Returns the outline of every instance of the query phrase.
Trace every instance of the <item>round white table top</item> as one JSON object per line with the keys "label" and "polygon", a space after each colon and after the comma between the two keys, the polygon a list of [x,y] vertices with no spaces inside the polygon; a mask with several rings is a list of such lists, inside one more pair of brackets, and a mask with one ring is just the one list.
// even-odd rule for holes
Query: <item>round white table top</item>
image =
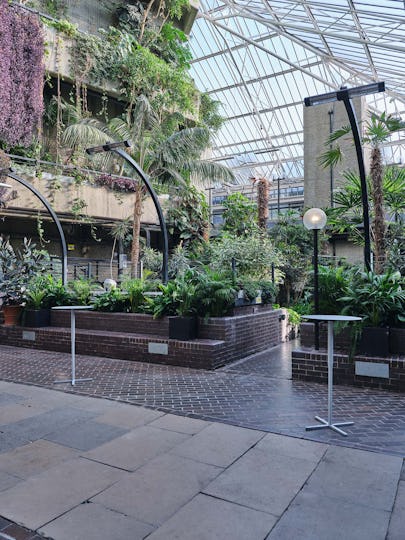
{"label": "round white table top", "polygon": [[347,322],[354,321],[359,321],[363,319],[361,317],[351,316],[337,315],[319,314],[315,314],[313,315],[302,315],[302,318],[306,319],[322,321],[349,321]]}
{"label": "round white table top", "polygon": [[56,306],[51,308],[51,309],[58,310],[88,310],[93,309],[94,306],[88,305],[72,305],[70,306]]}

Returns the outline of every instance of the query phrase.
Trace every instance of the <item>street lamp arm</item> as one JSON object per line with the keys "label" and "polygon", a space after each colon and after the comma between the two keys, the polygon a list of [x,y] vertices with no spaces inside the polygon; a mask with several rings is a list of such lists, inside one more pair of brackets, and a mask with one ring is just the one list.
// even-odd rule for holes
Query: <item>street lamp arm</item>
{"label": "street lamp arm", "polygon": [[349,120],[354,140],[358,164],[361,187],[362,206],[364,233],[364,264],[367,271],[371,271],[371,252],[370,229],[369,207],[364,159],[363,155],[362,146],[356,115],[352,102],[347,91],[340,91],[338,94],[338,100],[343,101]]}
{"label": "street lamp arm", "polygon": [[57,227],[60,239],[60,243],[62,252],[62,282],[65,286],[67,282],[67,247],[65,238],[63,230],[59,219],[56,214],[43,195],[33,186],[28,182],[14,173],[13,169],[9,169],[9,170],[3,173],[7,176],[13,179],[24,186],[32,192],[42,203],[46,208],[52,219]]}

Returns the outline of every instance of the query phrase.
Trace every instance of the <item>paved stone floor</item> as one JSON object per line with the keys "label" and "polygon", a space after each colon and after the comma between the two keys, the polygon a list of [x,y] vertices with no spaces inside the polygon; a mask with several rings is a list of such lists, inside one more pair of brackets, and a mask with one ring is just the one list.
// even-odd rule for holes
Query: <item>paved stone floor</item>
{"label": "paved stone floor", "polygon": [[211,421],[216,421],[259,430],[351,447],[405,456],[405,395],[382,391],[338,386],[334,387],[334,421],[354,421],[354,425],[347,428],[348,437],[344,437],[330,430],[305,431],[305,426],[314,424],[314,415],[327,417],[327,387],[321,384],[292,381],[290,377],[290,349],[295,343],[277,347],[216,371],[209,371],[77,355],[76,378],[92,378],[91,382],[82,382],[73,387],[69,384],[53,384],[55,380],[70,379],[70,354],[0,346],[0,380],[32,384],[78,394],[101,397],[141,405],[163,411]]}

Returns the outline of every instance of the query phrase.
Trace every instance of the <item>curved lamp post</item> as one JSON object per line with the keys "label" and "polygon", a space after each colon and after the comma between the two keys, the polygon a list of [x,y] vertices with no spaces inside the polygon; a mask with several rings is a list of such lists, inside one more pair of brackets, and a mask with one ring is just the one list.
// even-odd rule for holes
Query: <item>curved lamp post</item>
{"label": "curved lamp post", "polygon": [[144,183],[154,203],[158,216],[163,237],[163,252],[162,279],[163,283],[167,283],[168,279],[168,238],[166,225],[162,209],[157,196],[150,182],[149,178],[134,159],[120,147],[130,147],[131,145],[129,140],[124,141],[109,143],[99,146],[86,149],[86,152],[90,155],[102,152],[111,151],[121,156],[133,168]]}
{"label": "curved lamp post", "polygon": [[305,106],[313,106],[338,101],[342,101],[345,107],[349,120],[354,140],[359,171],[361,190],[364,233],[364,266],[367,271],[371,271],[371,249],[370,228],[369,207],[365,169],[359,128],[354,107],[352,103],[352,98],[385,91],[385,82],[376,82],[370,84],[348,89],[343,87],[337,91],[305,98],[304,101]]}
{"label": "curved lamp post", "polygon": [[[314,274],[314,306],[315,314],[319,314],[319,295],[318,272],[318,231],[324,228],[327,221],[327,217],[324,211],[318,208],[313,208],[306,211],[303,217],[303,223],[306,229],[313,230],[314,254],[313,258]],[[315,349],[319,351],[319,326],[318,322],[315,322]]]}
{"label": "curved lamp post", "polygon": [[[56,214],[43,195],[33,186],[28,182],[14,173],[13,169],[4,169],[0,172],[5,176],[7,176],[13,179],[27,188],[39,199],[46,208],[52,219],[57,227],[60,239],[60,243],[62,252],[62,282],[65,286],[67,282],[67,247],[65,238],[63,230],[60,222]],[[0,186],[3,187],[12,187],[7,184],[2,183]]]}

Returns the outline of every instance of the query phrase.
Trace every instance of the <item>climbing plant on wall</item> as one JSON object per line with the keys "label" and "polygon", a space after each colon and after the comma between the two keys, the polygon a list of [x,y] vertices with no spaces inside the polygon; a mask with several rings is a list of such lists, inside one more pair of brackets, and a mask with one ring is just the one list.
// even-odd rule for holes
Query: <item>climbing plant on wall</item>
{"label": "climbing plant on wall", "polygon": [[1,53],[0,70],[0,101],[1,105],[0,126],[0,142],[5,149],[15,145],[28,146],[32,141],[35,132],[39,129],[43,108],[42,94],[44,73],[43,57],[44,53],[44,43],[41,26],[37,16],[16,8],[9,4],[7,0],[0,0],[0,49]]}

